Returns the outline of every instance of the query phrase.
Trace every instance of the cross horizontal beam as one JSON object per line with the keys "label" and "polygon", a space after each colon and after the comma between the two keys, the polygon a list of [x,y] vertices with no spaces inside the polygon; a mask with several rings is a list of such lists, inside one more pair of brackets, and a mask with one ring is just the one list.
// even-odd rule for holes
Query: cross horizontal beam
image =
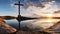
{"label": "cross horizontal beam", "polygon": [[16,5],[25,6],[22,4],[14,4]]}

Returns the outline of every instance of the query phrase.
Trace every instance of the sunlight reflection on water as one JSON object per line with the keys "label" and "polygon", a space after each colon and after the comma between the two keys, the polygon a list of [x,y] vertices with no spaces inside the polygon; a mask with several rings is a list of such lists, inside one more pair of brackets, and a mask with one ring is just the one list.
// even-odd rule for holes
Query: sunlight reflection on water
{"label": "sunlight reflection on water", "polygon": [[60,18],[59,20],[57,19],[49,19],[51,20],[47,19],[40,19],[42,20],[38,20],[33,23],[33,25],[39,26],[43,28],[48,28],[53,25],[59,21],[60,21]]}
{"label": "sunlight reflection on water", "polygon": [[[60,19],[39,19],[37,20],[31,20],[23,21],[19,22],[21,23],[21,26],[31,26],[32,25],[34,27],[42,27],[43,29],[50,28],[48,27],[52,26],[59,21],[60,21]],[[6,20],[7,23],[12,26],[17,28],[18,26],[18,21],[14,19],[15,20]]]}

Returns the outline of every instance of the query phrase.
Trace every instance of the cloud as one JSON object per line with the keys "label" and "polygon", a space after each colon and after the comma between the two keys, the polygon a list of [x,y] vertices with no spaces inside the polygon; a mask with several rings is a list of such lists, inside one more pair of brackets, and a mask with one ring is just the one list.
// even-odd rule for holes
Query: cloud
{"label": "cloud", "polygon": [[44,1],[40,0],[34,0],[36,1],[32,0],[25,0],[25,2],[24,0],[25,4],[24,8],[28,11],[32,11],[30,12],[34,13],[38,15],[41,15],[43,13],[53,13],[54,11],[58,11],[59,9],[56,1],[52,0],[50,1],[46,1],[42,0]]}

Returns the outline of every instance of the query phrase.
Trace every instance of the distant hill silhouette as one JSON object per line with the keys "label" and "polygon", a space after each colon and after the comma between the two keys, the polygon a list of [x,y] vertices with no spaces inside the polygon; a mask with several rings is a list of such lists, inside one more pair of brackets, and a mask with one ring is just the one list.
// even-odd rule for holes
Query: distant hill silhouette
{"label": "distant hill silhouette", "polygon": [[15,19],[17,17],[11,16],[0,16],[0,18],[4,18],[2,19],[7,20]]}
{"label": "distant hill silhouette", "polygon": [[3,16],[5,20],[9,20],[14,19],[17,17],[11,16]]}

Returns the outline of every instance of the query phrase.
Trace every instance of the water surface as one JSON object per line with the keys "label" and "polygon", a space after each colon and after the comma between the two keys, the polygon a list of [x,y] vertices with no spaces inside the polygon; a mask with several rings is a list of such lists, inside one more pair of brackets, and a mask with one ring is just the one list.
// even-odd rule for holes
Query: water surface
{"label": "water surface", "polygon": [[[50,28],[48,27],[52,26],[59,21],[60,21],[60,19],[39,19],[35,20],[31,20],[21,21],[20,24],[21,27],[26,26],[30,27],[31,28],[39,28],[40,30]],[[8,24],[17,29],[19,28],[19,24],[17,20],[15,19],[13,20],[5,20],[7,24]]]}

